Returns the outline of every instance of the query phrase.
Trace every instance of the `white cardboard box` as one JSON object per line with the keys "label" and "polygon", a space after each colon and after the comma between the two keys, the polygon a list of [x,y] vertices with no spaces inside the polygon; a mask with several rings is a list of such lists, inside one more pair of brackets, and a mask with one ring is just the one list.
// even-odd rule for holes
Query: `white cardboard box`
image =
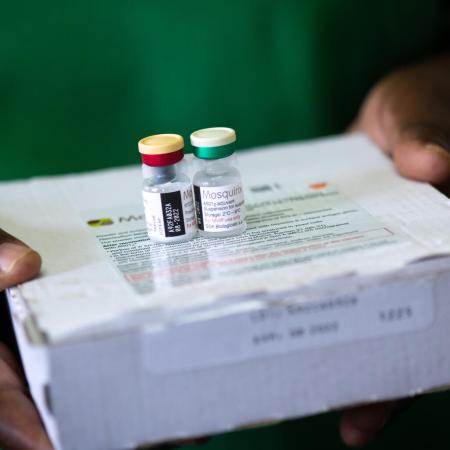
{"label": "white cardboard box", "polygon": [[[409,396],[450,384],[450,256],[450,205],[448,199],[427,185],[400,179],[389,161],[361,135],[262,149],[241,155],[241,166],[246,187],[249,231],[241,237],[210,241],[201,239],[169,246],[150,244],[145,236],[140,199],[140,174],[136,167],[87,174],[0,184],[1,226],[34,246],[44,257],[43,276],[7,292],[18,341],[31,390],[52,439],[57,449],[129,449],[140,445],[220,432],[267,421],[308,415],[357,403]],[[105,217],[109,225],[92,227]]]}

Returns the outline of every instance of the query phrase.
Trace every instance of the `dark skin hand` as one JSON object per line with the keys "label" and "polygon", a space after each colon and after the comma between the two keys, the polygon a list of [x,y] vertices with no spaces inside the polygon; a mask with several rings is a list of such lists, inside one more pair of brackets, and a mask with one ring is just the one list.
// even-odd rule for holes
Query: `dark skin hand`
{"label": "dark skin hand", "polygon": [[[23,375],[17,362],[8,348],[0,342],[0,447],[6,450],[47,450],[53,448],[44,430],[37,412],[26,388]],[[41,266],[41,258],[37,253],[21,242],[4,232],[0,229],[0,291],[32,278],[38,274]]]}
{"label": "dark skin hand", "polygon": [[[440,185],[450,180],[450,54],[435,59],[416,66],[399,70],[382,80],[368,95],[357,118],[352,126],[352,131],[362,131],[368,134],[377,145],[392,158],[399,173],[403,176]],[[0,446],[6,450],[48,450],[52,448],[35,408],[26,389],[20,369],[12,354],[4,344],[0,344]],[[369,443],[385,425],[404,405],[402,401],[385,402],[349,409],[343,413],[340,426],[341,437],[350,447],[361,447]],[[35,277],[39,273],[41,262],[39,255],[23,243],[0,230],[0,291]]]}
{"label": "dark skin hand", "polygon": [[[399,173],[406,177],[431,183],[444,188],[450,179],[450,55],[446,54],[420,65],[400,70],[388,76],[375,86],[366,99],[356,120],[352,127],[352,131],[362,131],[368,134],[375,143],[392,158]],[[353,408],[343,413],[340,425],[341,437],[346,444],[354,448],[366,446],[395,414],[404,408],[404,401],[385,402]]]}

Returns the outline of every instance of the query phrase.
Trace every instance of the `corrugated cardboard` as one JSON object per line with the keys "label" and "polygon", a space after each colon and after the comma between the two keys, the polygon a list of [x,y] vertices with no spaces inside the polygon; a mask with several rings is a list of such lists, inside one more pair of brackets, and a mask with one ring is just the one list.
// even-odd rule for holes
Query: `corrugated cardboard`
{"label": "corrugated cardboard", "polygon": [[[413,395],[450,384],[450,305],[447,297],[450,286],[450,202],[430,186],[399,178],[388,160],[363,135],[255,150],[241,156],[241,167],[246,188],[249,228],[244,236],[215,242],[198,239],[177,247],[151,244],[145,237],[137,167],[79,175],[0,184],[2,227],[33,245],[44,257],[43,277],[8,291],[18,341],[31,389],[52,440],[58,449],[125,449],[163,441],[211,434],[261,422],[303,416],[354,404]],[[109,217],[111,225],[92,228],[87,222]]]}

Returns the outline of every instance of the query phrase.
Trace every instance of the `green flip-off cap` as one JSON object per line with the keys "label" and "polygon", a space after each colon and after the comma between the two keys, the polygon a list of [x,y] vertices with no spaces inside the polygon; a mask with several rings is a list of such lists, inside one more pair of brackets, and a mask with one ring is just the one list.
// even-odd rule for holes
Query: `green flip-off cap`
{"label": "green flip-off cap", "polygon": [[194,148],[194,155],[199,158],[204,159],[220,159],[232,155],[235,150],[236,133],[233,129],[225,127],[215,127],[198,130],[192,133],[190,137],[191,143]]}

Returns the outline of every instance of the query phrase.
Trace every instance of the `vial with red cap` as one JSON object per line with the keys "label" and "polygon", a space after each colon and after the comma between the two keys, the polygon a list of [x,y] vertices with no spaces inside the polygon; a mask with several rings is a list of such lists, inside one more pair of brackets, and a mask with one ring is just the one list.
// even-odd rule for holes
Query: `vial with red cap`
{"label": "vial with red cap", "polygon": [[143,188],[143,198],[148,234],[151,241],[166,243],[173,243],[186,241],[194,237],[197,231],[191,181],[184,171],[183,159],[184,155],[184,142],[182,137],[176,134],[160,134],[147,137],[140,140],[138,145],[142,160]]}

